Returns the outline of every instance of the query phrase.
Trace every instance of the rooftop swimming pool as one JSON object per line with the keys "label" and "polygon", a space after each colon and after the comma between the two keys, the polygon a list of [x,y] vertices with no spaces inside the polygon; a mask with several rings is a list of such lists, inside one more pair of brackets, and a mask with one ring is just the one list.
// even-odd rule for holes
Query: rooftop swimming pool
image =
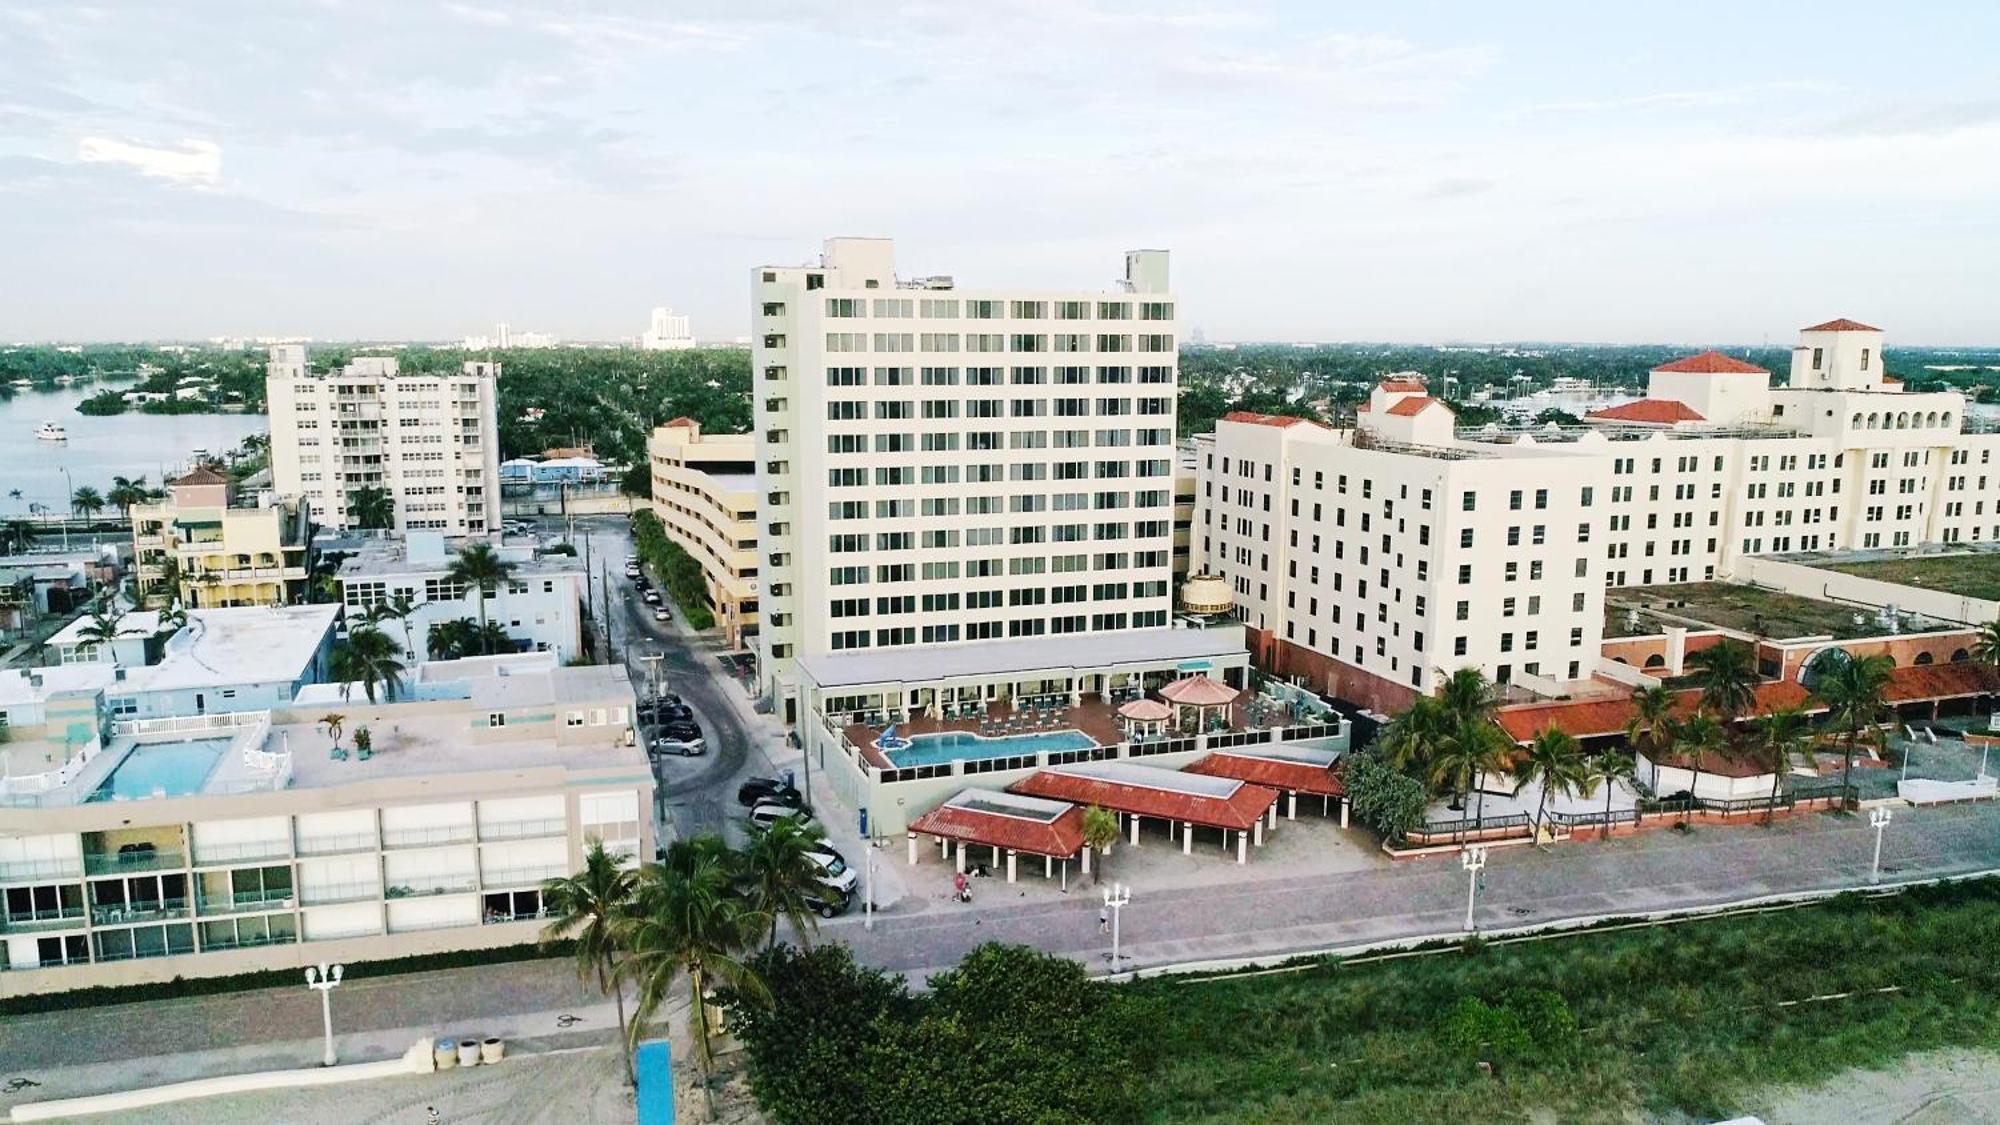
{"label": "rooftop swimming pool", "polygon": [[975,760],[1090,748],[1099,744],[1079,730],[1062,730],[997,737],[983,737],[967,732],[949,732],[909,737],[907,746],[899,746],[883,751],[893,765],[899,768],[947,763],[954,760]]}
{"label": "rooftop swimming pool", "polygon": [[173,743],[142,744],[132,748],[90,796],[91,801],[142,799],[157,796],[175,797],[199,792],[232,742],[228,739],[207,739]]}

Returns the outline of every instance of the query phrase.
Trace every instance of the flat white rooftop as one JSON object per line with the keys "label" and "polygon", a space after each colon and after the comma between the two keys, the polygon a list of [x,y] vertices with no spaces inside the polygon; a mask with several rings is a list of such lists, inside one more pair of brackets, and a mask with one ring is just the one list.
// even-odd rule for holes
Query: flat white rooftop
{"label": "flat white rooftop", "polygon": [[968,788],[961,791],[943,803],[944,807],[960,808],[983,813],[1016,817],[1043,823],[1051,823],[1075,806],[1070,803],[1008,792]]}
{"label": "flat white rooftop", "polygon": [[[148,666],[127,666],[121,690],[134,692],[235,685],[299,679],[310,667],[341,609],[336,605],[238,607],[188,610],[186,623],[168,640],[160,663]],[[120,639],[149,637],[161,629],[159,611],[135,611],[120,618]],[[80,634],[90,619],[85,616],[51,637],[50,645],[77,645],[83,643]]]}
{"label": "flat white rooftop", "polygon": [[0,708],[44,701],[53,696],[73,691],[93,691],[110,685],[115,679],[115,667],[108,662],[52,666],[28,669],[0,669]]}
{"label": "flat white rooftop", "polygon": [[1236,779],[1197,774],[1121,761],[1108,761],[1047,767],[1045,772],[1090,778],[1103,781],[1213,798],[1228,798],[1246,783]]}
{"label": "flat white rooftop", "polygon": [[1075,674],[1140,666],[1152,668],[1247,655],[1242,627],[1232,625],[1201,629],[1153,629],[989,641],[812,655],[799,660],[806,675],[822,688],[895,683],[932,683],[953,679],[1044,673]]}
{"label": "flat white rooftop", "polygon": [[1247,746],[1214,750],[1213,753],[1322,767],[1332,767],[1342,756],[1341,751],[1297,743],[1264,743]]}

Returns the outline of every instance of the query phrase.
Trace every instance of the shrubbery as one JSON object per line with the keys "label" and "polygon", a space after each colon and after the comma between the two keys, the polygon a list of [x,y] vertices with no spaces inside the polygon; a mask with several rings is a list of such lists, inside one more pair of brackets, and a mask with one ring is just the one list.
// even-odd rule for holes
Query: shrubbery
{"label": "shrubbery", "polygon": [[1353,818],[1388,842],[1401,841],[1411,829],[1423,823],[1429,798],[1423,784],[1394,768],[1374,752],[1351,755],[1344,765],[1343,783],[1351,805]]}
{"label": "shrubbery", "polygon": [[652,511],[643,509],[633,514],[634,541],[642,561],[658,575],[667,594],[683,612],[690,627],[697,631],[714,627],[714,617],[707,603],[706,583],[700,564],[677,543],[668,537],[663,526]]}

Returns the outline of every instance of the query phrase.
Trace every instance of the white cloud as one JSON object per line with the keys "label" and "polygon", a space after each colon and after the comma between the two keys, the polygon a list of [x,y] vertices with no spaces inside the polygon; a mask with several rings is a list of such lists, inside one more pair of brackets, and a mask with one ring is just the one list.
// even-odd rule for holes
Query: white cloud
{"label": "white cloud", "polygon": [[221,179],[221,147],[212,141],[186,140],[175,147],[156,147],[104,137],[84,137],[77,143],[77,160],[87,163],[109,163],[129,166],[144,175],[191,187],[202,188],[219,186]]}

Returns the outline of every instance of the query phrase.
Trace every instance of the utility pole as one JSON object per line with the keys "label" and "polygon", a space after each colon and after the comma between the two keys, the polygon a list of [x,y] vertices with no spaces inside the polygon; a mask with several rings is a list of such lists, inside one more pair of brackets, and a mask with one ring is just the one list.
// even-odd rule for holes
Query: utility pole
{"label": "utility pole", "polygon": [[1468,873],[1468,901],[1464,931],[1471,932],[1476,930],[1474,916],[1476,897],[1481,872],[1486,864],[1488,848],[1484,845],[1468,845],[1461,856],[1462,866]]}

